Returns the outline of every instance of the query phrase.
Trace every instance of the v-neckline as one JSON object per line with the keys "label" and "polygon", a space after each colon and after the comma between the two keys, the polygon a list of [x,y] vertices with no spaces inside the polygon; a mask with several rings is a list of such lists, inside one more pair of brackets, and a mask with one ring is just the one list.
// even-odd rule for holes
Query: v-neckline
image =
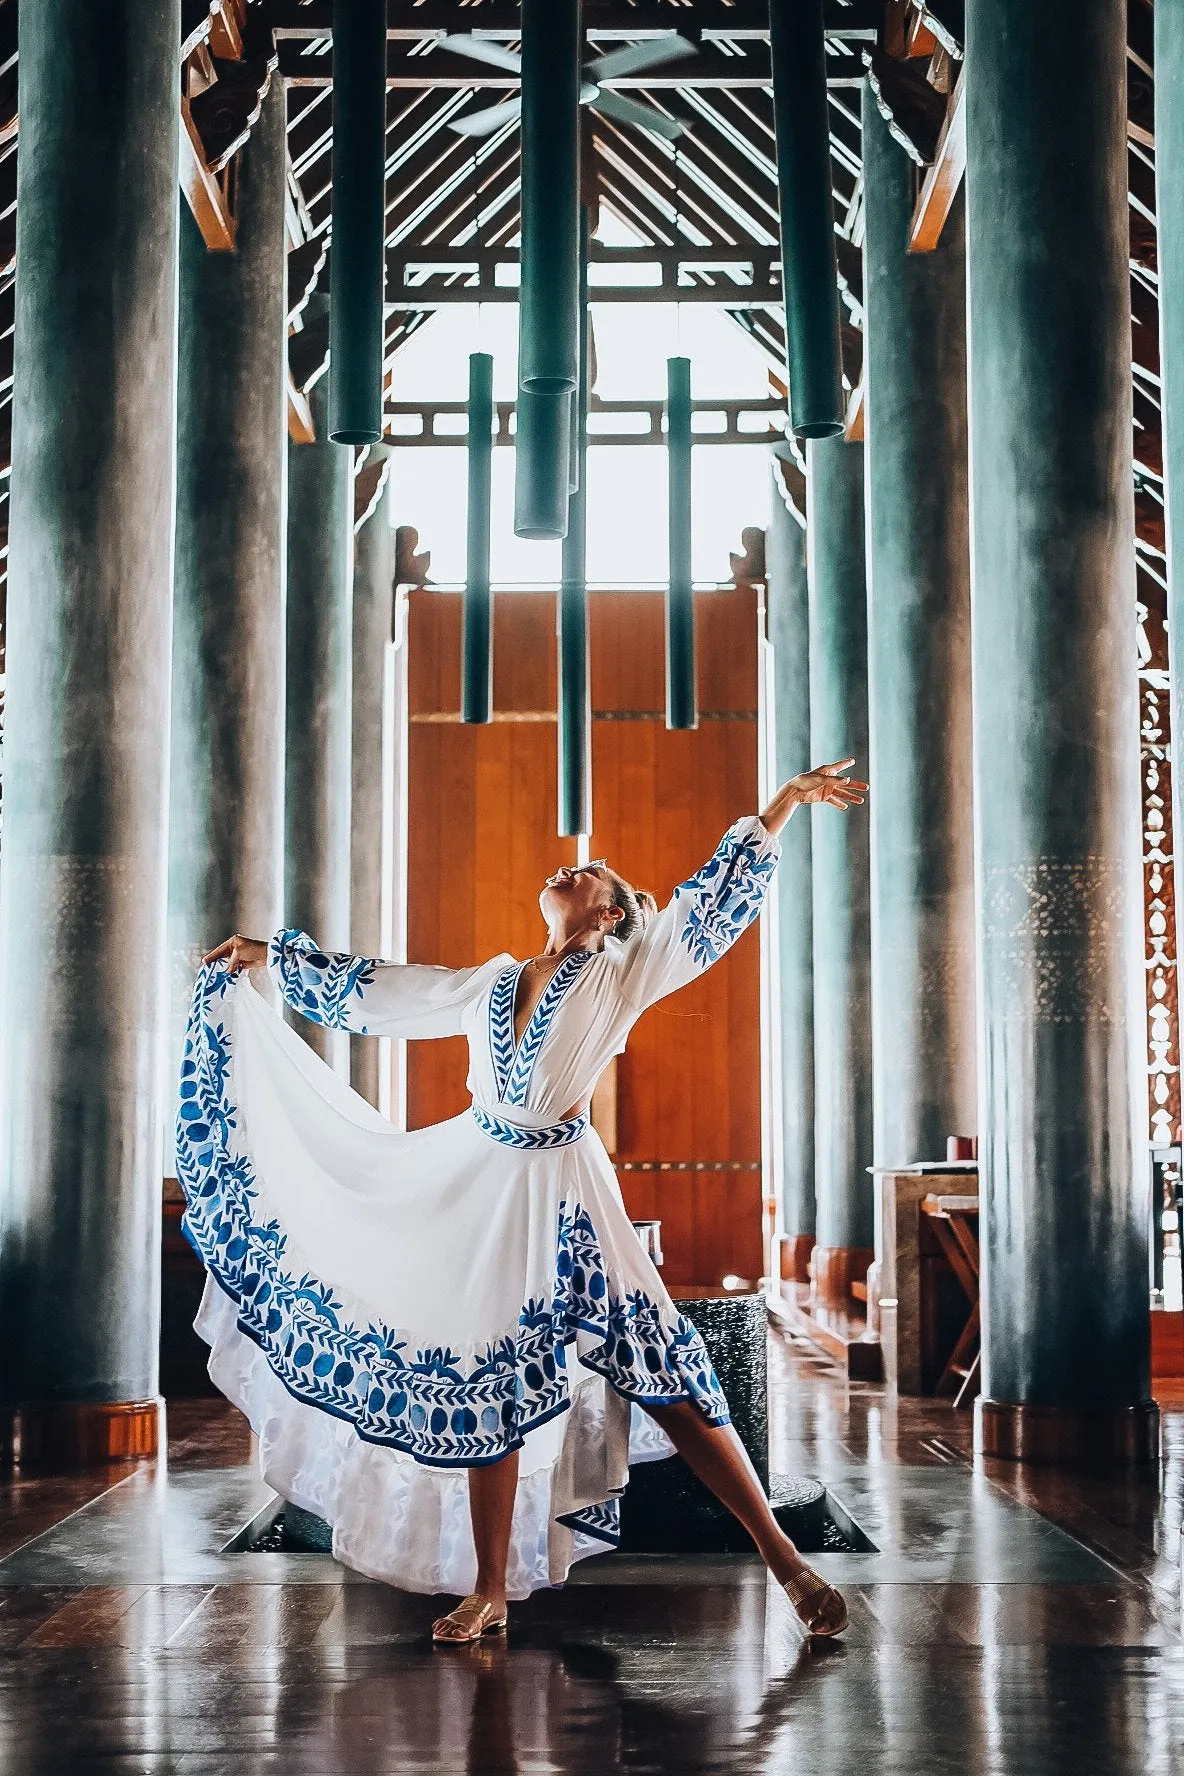
{"label": "v-neckline", "polygon": [[500,976],[492,991],[489,1012],[490,1046],[499,1101],[521,1107],[527,1094],[534,1063],[559,1005],[593,953],[585,949],[568,954],[552,972],[531,1012],[520,1039],[515,1038],[515,1015],[518,985],[527,962],[517,963]]}
{"label": "v-neckline", "polygon": [[518,994],[521,981],[526,970],[530,965],[529,961],[519,964],[516,970],[510,1008],[511,1018],[511,1032],[513,1040],[515,1057],[521,1047],[540,1004],[552,981],[576,952],[571,952],[561,958],[546,978],[528,1017],[523,1025],[521,1034],[518,1033]]}

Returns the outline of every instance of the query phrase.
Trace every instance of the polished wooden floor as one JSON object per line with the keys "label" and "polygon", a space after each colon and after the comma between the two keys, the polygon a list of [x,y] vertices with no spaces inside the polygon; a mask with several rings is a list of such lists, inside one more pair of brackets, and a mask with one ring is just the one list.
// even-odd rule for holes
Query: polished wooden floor
{"label": "polished wooden floor", "polygon": [[877,1387],[845,1383],[823,1358],[774,1336],[774,1469],[820,1474],[867,1532],[878,1553],[819,1557],[849,1595],[853,1625],[842,1645],[805,1644],[782,1597],[744,1557],[588,1562],[568,1590],[539,1594],[513,1613],[508,1642],[474,1649],[433,1649],[425,1633],[434,1604],[347,1575],[327,1557],[224,1553],[227,1541],[269,1496],[250,1470],[250,1438],[236,1414],[215,1401],[171,1406],[169,1463],[66,1480],[11,1479],[0,1492],[0,1769],[8,1776],[47,1772],[425,1773],[775,1772],[1024,1776],[1184,1772],[1184,1653],[1180,1592],[1184,1408],[1166,1410],[1164,1467],[1157,1478],[1128,1482],[971,1463],[968,1418],[934,1402],[894,1402]]}

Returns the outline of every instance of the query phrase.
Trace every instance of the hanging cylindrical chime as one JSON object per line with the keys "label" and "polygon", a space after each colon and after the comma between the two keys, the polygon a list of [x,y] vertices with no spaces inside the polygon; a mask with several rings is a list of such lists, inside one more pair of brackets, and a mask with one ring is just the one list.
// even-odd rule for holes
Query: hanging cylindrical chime
{"label": "hanging cylindrical chime", "polygon": [[462,661],[462,720],[467,723],[488,723],[492,718],[492,598],[490,574],[491,489],[493,442],[493,358],[479,351],[470,356],[468,407],[468,499],[466,580],[463,604]]}
{"label": "hanging cylindrical chime", "polygon": [[516,534],[529,537],[562,537],[566,530],[566,505],[570,481],[570,396],[577,384],[579,345],[579,116],[581,33],[579,0],[522,0],[521,222],[518,380],[523,399],[519,401],[516,443]]}
{"label": "hanging cylindrical chime", "polygon": [[566,536],[572,452],[571,427],[572,394],[519,390],[516,406],[515,455],[515,534],[526,539],[556,540]]}
{"label": "hanging cylindrical chime", "polygon": [[698,723],[692,563],[692,409],[690,360],[682,356],[668,359],[667,434],[668,476],[669,559],[666,605],[666,724],[669,729],[694,729]]}
{"label": "hanging cylindrical chime", "polygon": [[330,324],[330,438],[342,444],[373,443],[382,436],[382,416],[385,195],[386,52],[387,0],[350,0],[349,6],[334,6],[333,63],[333,165]]}
{"label": "hanging cylindrical chime", "polygon": [[590,324],[587,300],[588,215],[585,209],[582,220],[580,298],[581,330],[578,385],[573,399],[574,487],[570,497],[567,534],[563,545],[558,617],[558,831],[561,836],[587,836],[592,830],[591,769],[591,723],[586,572],[586,497],[587,410],[590,387]]}
{"label": "hanging cylindrical chime", "polygon": [[830,437],[843,430],[844,406],[841,370],[837,270],[831,179],[823,0],[769,0],[771,61],[776,137],[787,363],[791,428],[799,438]]}

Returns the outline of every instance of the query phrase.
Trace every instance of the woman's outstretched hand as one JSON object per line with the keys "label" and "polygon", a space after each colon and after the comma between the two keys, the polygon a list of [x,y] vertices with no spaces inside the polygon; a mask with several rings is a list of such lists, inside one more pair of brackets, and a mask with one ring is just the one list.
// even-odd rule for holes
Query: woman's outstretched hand
{"label": "woman's outstretched hand", "polygon": [[844,810],[862,805],[869,789],[868,783],[846,775],[857,761],[852,757],[799,774],[781,787],[761,815],[762,822],[770,833],[775,835],[783,828],[796,806],[825,805]]}
{"label": "woman's outstretched hand", "polygon": [[206,965],[224,960],[233,974],[241,970],[265,967],[267,959],[268,946],[266,942],[252,939],[236,934],[204,956],[203,961]]}

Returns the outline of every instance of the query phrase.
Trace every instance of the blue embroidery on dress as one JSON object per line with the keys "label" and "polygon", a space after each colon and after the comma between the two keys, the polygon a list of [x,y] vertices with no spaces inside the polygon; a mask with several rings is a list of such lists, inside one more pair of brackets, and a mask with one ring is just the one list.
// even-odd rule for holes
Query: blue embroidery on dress
{"label": "blue embroidery on dress", "polygon": [[498,1099],[514,1107],[525,1107],[534,1065],[559,1004],[585,964],[592,959],[592,952],[581,950],[566,956],[553,973],[535,1007],[520,1043],[514,1043],[514,1010],[519,979],[526,964],[516,964],[500,973],[491,989],[488,1014],[490,1051]]}
{"label": "blue embroidery on dress", "polygon": [[471,1111],[483,1131],[500,1144],[523,1150],[549,1149],[568,1145],[582,1137],[588,1126],[588,1118],[583,1115],[555,1124],[540,1128],[525,1128],[496,1116],[474,1103]]}
{"label": "blue embroidery on dress", "polygon": [[281,992],[286,1002],[308,1020],[333,1029],[353,1028],[359,1035],[368,1033],[362,1025],[345,1023],[351,1000],[362,998],[365,988],[373,982],[378,964],[374,959],[329,953],[320,950],[308,935],[291,928],[276,934],[269,946],[269,956],[278,973]]}
{"label": "blue embroidery on dress", "polygon": [[680,937],[698,967],[706,968],[721,957],[758,915],[778,859],[777,848],[765,850],[760,836],[742,835],[737,824],[727,832],[711,858],[690,878],[675,890],[675,898],[687,897],[692,901]]}
{"label": "blue embroidery on dress", "polygon": [[592,960],[592,951],[580,950],[569,954],[554,971],[537,1003],[515,1054],[507,1083],[501,1094],[502,1101],[513,1107],[525,1107],[534,1065],[558,1007],[586,963]]}
{"label": "blue embroidery on dress", "polygon": [[491,990],[489,1005],[489,1039],[491,1059],[498,1098],[503,1100],[514,1059],[514,1034],[513,1013],[518,981],[526,963],[513,965],[499,974]]}
{"label": "blue embroidery on dress", "polygon": [[560,1523],[587,1536],[605,1543],[614,1548],[618,1546],[620,1539],[620,1511],[619,1500],[614,1497],[563,1515],[557,1519]]}
{"label": "blue embroidery on dress", "polygon": [[360,1438],[404,1450],[424,1465],[469,1466],[494,1461],[520,1445],[526,1433],[569,1407],[565,1348],[584,1330],[600,1342],[580,1359],[627,1398],[656,1403],[692,1398],[713,1423],[727,1423],[727,1405],[700,1336],[681,1315],[672,1328],[663,1323],[658,1306],[639,1290],[620,1298],[612,1292],[594,1226],[582,1206],[565,1206],[558,1227],[554,1299],[525,1302],[516,1329],[466,1358],[444,1347],[411,1351],[404,1335],[380,1322],[355,1326],[328,1285],[307,1272],[297,1275],[285,1266],[287,1237],[276,1221],[256,1220],[257,1188],[249,1160],[228,1150],[238,1111],[226,1093],[231,1043],[219,1010],[232,979],[222,966],[201,970],[195,990],[182,1067],[177,1133],[178,1174],[188,1202],[183,1227],[206,1267],[237,1305],[239,1329],[260,1346],[271,1368],[295,1398],[351,1423]]}

